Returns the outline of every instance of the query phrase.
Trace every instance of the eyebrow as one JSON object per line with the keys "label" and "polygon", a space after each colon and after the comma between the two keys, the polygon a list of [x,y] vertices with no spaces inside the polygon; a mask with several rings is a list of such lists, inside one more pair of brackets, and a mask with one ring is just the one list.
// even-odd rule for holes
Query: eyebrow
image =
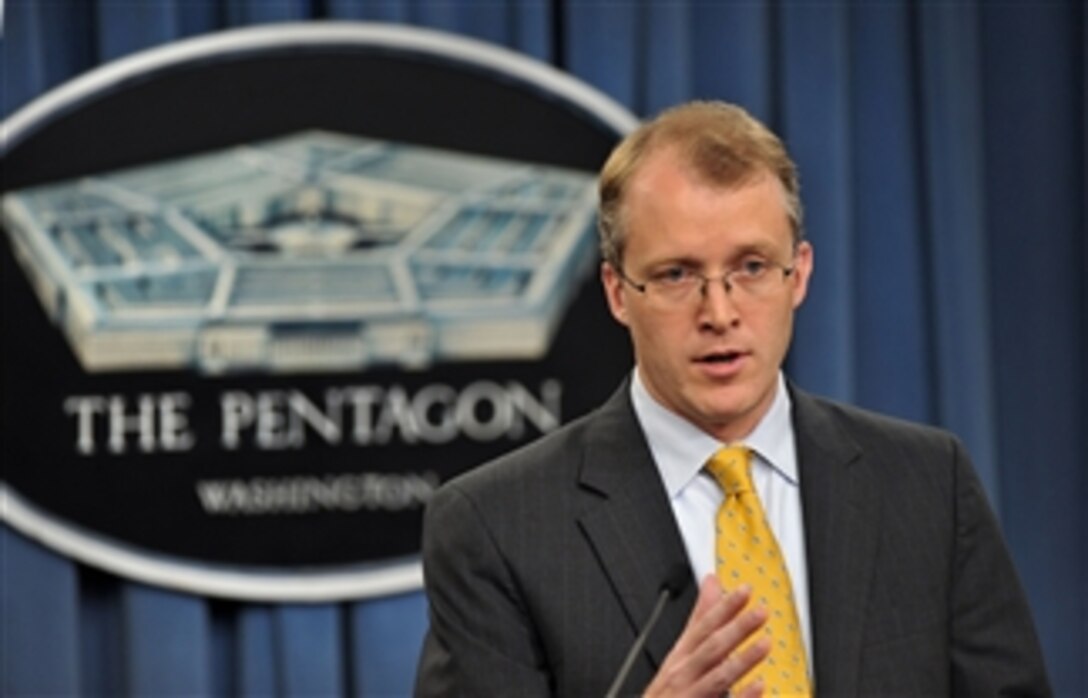
{"label": "eyebrow", "polygon": [[[687,254],[669,255],[656,260],[652,260],[643,266],[645,270],[651,271],[670,266],[681,266],[693,269],[703,269],[709,265],[706,261]],[[747,243],[732,252],[728,260],[729,264],[734,264],[749,256],[756,255],[769,259],[775,259],[777,255],[772,245],[765,243]]]}
{"label": "eyebrow", "polygon": [[680,266],[692,269],[702,269],[705,265],[703,262],[689,255],[676,255],[660,258],[662,259],[652,260],[643,266],[645,271],[649,272],[672,266]]}
{"label": "eyebrow", "polygon": [[757,254],[764,257],[771,258],[776,257],[775,245],[759,242],[761,243],[751,243],[743,245],[732,255],[732,260],[738,260],[742,258],[753,254]]}

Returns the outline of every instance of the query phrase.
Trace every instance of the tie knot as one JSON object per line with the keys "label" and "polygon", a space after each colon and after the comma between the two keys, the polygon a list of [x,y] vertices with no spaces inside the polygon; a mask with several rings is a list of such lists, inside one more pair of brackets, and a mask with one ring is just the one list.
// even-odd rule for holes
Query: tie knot
{"label": "tie knot", "polygon": [[729,446],[718,450],[711,458],[707,465],[707,469],[717,481],[727,496],[736,495],[753,490],[751,478],[751,450],[744,446]]}

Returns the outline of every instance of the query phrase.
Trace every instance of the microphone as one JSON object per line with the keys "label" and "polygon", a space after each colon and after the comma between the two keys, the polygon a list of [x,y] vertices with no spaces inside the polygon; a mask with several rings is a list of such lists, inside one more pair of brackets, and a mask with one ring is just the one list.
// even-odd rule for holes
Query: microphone
{"label": "microphone", "polygon": [[631,647],[604,698],[616,698],[623,687],[638,656],[641,652],[650,633],[656,624],[667,602],[677,597],[683,592],[691,578],[691,574],[687,566],[681,563],[676,563],[670,568],[661,585],[658,598],[649,618],[644,625],[641,632]]}

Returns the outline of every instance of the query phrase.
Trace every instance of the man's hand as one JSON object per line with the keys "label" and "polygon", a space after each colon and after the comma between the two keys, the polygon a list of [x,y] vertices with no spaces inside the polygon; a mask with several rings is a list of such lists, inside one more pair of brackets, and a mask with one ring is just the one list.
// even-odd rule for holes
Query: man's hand
{"label": "man's hand", "polygon": [[[681,696],[709,696],[717,698],[731,691],[732,687],[769,654],[771,647],[770,640],[764,636],[742,647],[746,640],[762,628],[768,617],[764,608],[744,609],[750,598],[751,588],[744,586],[724,594],[719,581],[711,574],[702,580],[698,599],[685,628],[645,693],[646,697]],[[762,695],[763,684],[757,679],[747,683],[739,693],[729,693],[734,698],[757,698]]]}

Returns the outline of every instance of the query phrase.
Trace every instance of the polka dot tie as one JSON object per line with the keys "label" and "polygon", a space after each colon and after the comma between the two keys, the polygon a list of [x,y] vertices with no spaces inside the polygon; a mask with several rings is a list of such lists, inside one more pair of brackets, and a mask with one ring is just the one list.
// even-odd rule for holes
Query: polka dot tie
{"label": "polka dot tie", "polygon": [[716,572],[725,589],[733,589],[745,583],[751,585],[753,601],[768,609],[769,617],[764,629],[773,643],[769,656],[734,687],[734,692],[759,676],[765,685],[764,696],[810,696],[812,692],[807,669],[807,660],[788,572],[776,539],[766,521],[764,512],[751,480],[751,451],[742,445],[720,449],[707,464],[707,469],[719,483],[725,495],[716,519]]}

